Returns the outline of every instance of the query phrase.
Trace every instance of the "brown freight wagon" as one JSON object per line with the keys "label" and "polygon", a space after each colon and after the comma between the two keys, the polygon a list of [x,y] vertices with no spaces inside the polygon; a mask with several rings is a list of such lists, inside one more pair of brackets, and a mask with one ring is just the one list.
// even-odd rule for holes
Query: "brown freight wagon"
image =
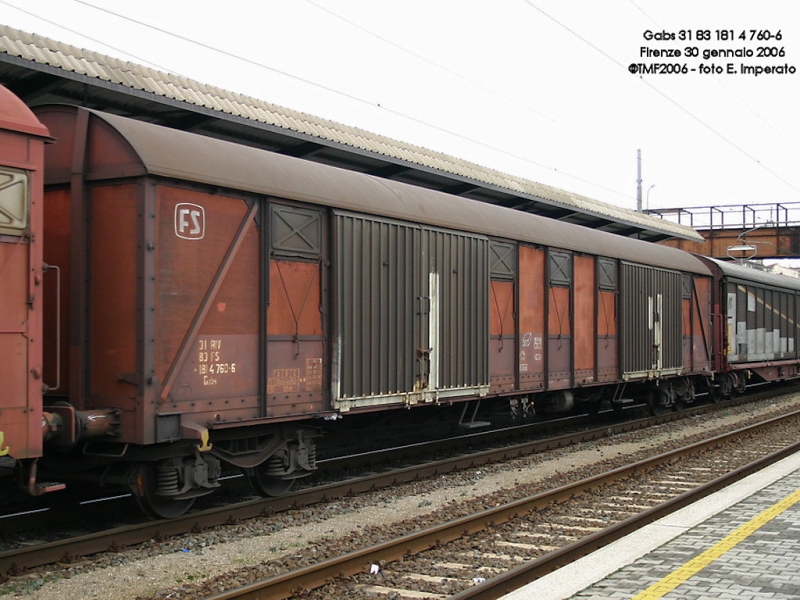
{"label": "brown freight wagon", "polygon": [[[50,134],[25,104],[4,87],[0,86],[0,366],[0,460],[28,460],[31,464],[43,453],[42,400],[44,382],[42,378],[42,325],[43,311],[42,282],[44,276],[42,260],[42,220],[44,168],[44,148]],[[47,379],[51,386],[56,384],[56,379]],[[29,491],[34,494],[37,490],[34,485]]]}
{"label": "brown freight wagon", "polygon": [[214,490],[222,462],[241,468],[262,493],[278,493],[315,468],[314,438],[325,420],[413,407],[503,398],[515,408],[563,412],[576,404],[647,399],[657,411],[694,398],[694,385],[711,373],[710,273],[707,267],[687,253],[403,184],[107,114],[70,107],[44,107],[36,111],[57,141],[47,149],[45,261],[60,266],[68,283],[60,292],[61,315],[50,309],[46,323],[45,375],[61,363],[64,396],[48,399],[64,413],[97,415],[102,426],[90,432],[79,425],[68,442],[76,451],[47,456],[46,465],[63,477],[94,477],[127,483],[150,513],[167,517],[185,511],[196,496]]}

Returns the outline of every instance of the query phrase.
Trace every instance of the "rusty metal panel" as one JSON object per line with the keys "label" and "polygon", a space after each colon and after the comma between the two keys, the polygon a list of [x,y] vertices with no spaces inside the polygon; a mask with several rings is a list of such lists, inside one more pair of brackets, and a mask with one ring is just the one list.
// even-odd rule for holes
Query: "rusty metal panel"
{"label": "rusty metal panel", "polygon": [[682,273],[623,262],[621,266],[621,308],[621,357],[622,375],[624,379],[659,376],[678,373],[683,370],[682,349]]}
{"label": "rusty metal panel", "polygon": [[597,379],[601,382],[619,380],[618,327],[617,295],[619,275],[618,270],[618,261],[598,256],[596,263],[597,267],[597,349]]}
{"label": "rusty metal panel", "polygon": [[[70,356],[69,345],[71,333],[70,320],[71,291],[69,284],[72,275],[70,246],[71,232],[70,207],[70,192],[65,189],[54,189],[45,191],[44,214],[44,260],[47,264],[57,266],[60,270],[60,286],[55,272],[45,275],[43,288],[45,309],[43,322],[44,330],[44,346],[43,361],[44,381],[51,386],[55,386],[60,374],[60,384],[55,394],[65,394],[70,388]],[[60,295],[60,315],[55,311],[59,304]]]}
{"label": "rusty metal panel", "polygon": [[618,320],[616,307],[617,303],[617,295],[615,291],[599,290],[598,295],[597,349],[598,381],[613,381],[619,379],[618,342]]}
{"label": "rusty metal panel", "polygon": [[572,317],[570,291],[568,287],[549,286],[547,349],[548,383],[548,389],[563,389],[572,386],[572,346],[573,342],[571,321]]}
{"label": "rusty metal panel", "polygon": [[547,288],[545,280],[545,254],[543,250],[520,244],[519,249],[519,346],[519,389],[525,391],[541,391],[545,385],[545,350],[543,341],[545,336],[545,311],[546,301],[545,292]]}
{"label": "rusty metal panel", "polygon": [[595,304],[596,296],[595,274],[596,270],[595,257],[574,256],[574,380],[576,385],[588,384],[596,382],[596,341],[596,323],[597,313]]}
{"label": "rusty metal panel", "polygon": [[325,409],[325,385],[326,377],[324,323],[325,305],[323,260],[327,259],[324,249],[326,224],[324,212],[315,208],[271,203],[270,208],[270,247],[269,302],[267,311],[266,416],[271,417],[301,414],[318,413]]}
{"label": "rusty metal panel", "polygon": [[322,278],[320,261],[274,260],[270,260],[270,299],[267,315],[267,417],[319,412],[323,409],[324,394],[323,369],[324,345],[322,303]]}
{"label": "rusty metal panel", "polygon": [[515,288],[513,281],[501,281],[491,280],[489,369],[491,384],[491,389],[493,393],[508,391],[515,388],[516,359],[517,355],[516,347]]}
{"label": "rusty metal panel", "polygon": [[684,275],[683,312],[683,359],[684,369],[688,372],[699,372],[711,370],[711,348],[712,344],[711,313],[710,278]]}
{"label": "rusty metal panel", "polygon": [[0,282],[0,406],[0,457],[9,456],[15,459],[36,458],[42,455],[42,354],[43,350],[42,329],[44,307],[42,290],[43,276],[43,227],[44,139],[49,133],[23,102],[0,85]]}
{"label": "rusty metal panel", "polygon": [[692,346],[693,362],[694,371],[708,371],[712,369],[713,338],[712,319],[712,299],[711,288],[713,279],[706,277],[693,277],[693,342]]}
{"label": "rusty metal panel", "polygon": [[0,237],[0,266],[2,274],[0,289],[0,358],[2,365],[0,372],[0,456],[9,454],[16,459],[40,455],[42,440],[41,432],[37,436],[29,430],[30,421],[38,419],[31,412],[37,405],[30,406],[34,399],[29,396],[31,391],[41,391],[41,383],[38,390],[29,390],[30,370],[29,363],[36,358],[29,355],[29,344],[28,299],[29,290],[28,281],[29,247],[27,242],[18,237],[11,239]]}
{"label": "rusty metal panel", "polygon": [[156,191],[157,217],[156,269],[154,342],[149,351],[155,351],[155,379],[161,383],[157,413],[170,413],[183,401],[192,401],[189,418],[206,419],[209,413],[217,423],[233,418],[255,418],[263,416],[259,400],[259,362],[261,271],[261,242],[255,222],[258,206],[237,198],[160,185]]}
{"label": "rusty metal panel", "polygon": [[95,187],[91,194],[91,242],[90,279],[103,285],[90,285],[90,300],[89,389],[90,396],[101,398],[104,404],[108,398],[136,398],[138,386],[125,381],[138,376],[137,351],[137,302],[139,298],[137,283],[137,266],[139,185],[132,184]]}
{"label": "rusty metal panel", "polygon": [[548,249],[548,260],[547,353],[548,389],[564,389],[572,386],[573,366],[573,315],[572,296],[573,274],[573,257],[571,253]]}

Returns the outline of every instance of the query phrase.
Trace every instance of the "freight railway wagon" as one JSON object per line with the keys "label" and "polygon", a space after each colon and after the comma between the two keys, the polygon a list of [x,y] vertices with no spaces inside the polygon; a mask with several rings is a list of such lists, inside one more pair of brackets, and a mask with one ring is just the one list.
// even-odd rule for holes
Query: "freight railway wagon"
{"label": "freight railway wagon", "polygon": [[[3,325],[0,350],[5,382],[13,365],[15,383],[0,387],[0,448],[17,480],[33,495],[53,486],[42,482],[80,479],[127,485],[148,513],[168,518],[187,510],[196,497],[216,489],[223,464],[241,469],[261,494],[278,494],[315,469],[315,439],[328,423],[375,416],[376,423],[389,411],[485,401],[522,411],[561,412],[575,405],[647,401],[656,412],[693,400],[696,387],[732,394],[713,370],[728,370],[727,357],[713,353],[713,343],[725,344],[725,332],[714,322],[715,292],[726,275],[690,254],[457,197],[90,110],[62,106],[40,108],[3,132],[24,140],[4,156],[3,173],[18,174],[27,182],[28,220],[1,232],[3,292],[13,277],[24,290],[1,299],[16,311]],[[43,219],[38,218],[42,151],[27,159],[22,147],[39,149],[48,137]],[[22,267],[7,268],[8,257],[30,252]],[[45,262],[56,272],[43,278],[39,245],[43,241]],[[39,321],[44,323],[43,349],[35,347]],[[796,360],[795,343],[784,359]],[[42,407],[42,384],[50,385]]]}
{"label": "freight railway wagon", "polygon": [[800,279],[756,270],[733,263],[702,257],[703,262],[711,269],[715,282],[713,312],[717,319],[716,330],[719,336],[716,345],[719,350],[714,368],[716,375],[710,390],[714,397],[729,395],[743,389],[748,381],[769,382],[796,378],[800,372]]}

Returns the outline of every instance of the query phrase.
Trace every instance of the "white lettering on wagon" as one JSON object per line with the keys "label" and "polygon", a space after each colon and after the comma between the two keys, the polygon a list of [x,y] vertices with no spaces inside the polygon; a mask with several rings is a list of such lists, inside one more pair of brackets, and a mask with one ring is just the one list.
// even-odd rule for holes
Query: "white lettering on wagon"
{"label": "white lettering on wagon", "polygon": [[175,206],[174,221],[175,232],[176,236],[182,239],[193,240],[198,240],[203,239],[205,231],[205,216],[203,207],[195,204],[187,203],[180,203]]}
{"label": "white lettering on wagon", "polygon": [[199,339],[198,344],[197,365],[196,372],[203,377],[203,386],[213,386],[218,384],[217,376],[224,375],[232,375],[237,373],[236,363],[232,362],[225,362],[222,353],[222,340],[218,339]]}

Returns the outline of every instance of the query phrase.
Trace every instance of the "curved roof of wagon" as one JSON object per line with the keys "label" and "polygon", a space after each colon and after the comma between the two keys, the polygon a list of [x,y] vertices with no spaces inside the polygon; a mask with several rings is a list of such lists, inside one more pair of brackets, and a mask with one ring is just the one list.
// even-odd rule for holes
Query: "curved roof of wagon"
{"label": "curved roof of wagon", "polygon": [[[390,165],[409,172],[408,182],[469,196],[492,203],[513,203],[519,207],[576,222],[655,239],[672,236],[702,242],[702,237],[689,227],[591,199],[571,192],[491,169],[441,153],[215,87],[172,74],[166,73],[0,25],[0,53],[3,77],[20,82],[20,90],[29,90],[37,103],[80,101],[91,87],[92,106],[128,114],[138,111],[143,120],[157,120],[157,114],[171,114],[184,111],[182,118],[201,113],[200,122],[214,122],[205,135],[224,137],[245,131],[245,143],[268,130],[337,150],[337,157],[345,163],[365,160],[375,168]],[[32,90],[28,81],[33,73],[47,74],[45,90]],[[197,118],[191,122],[199,127]]]}
{"label": "curved roof of wagon", "polygon": [[42,137],[49,137],[49,132],[45,126],[39,121],[29,107],[24,104],[17,96],[8,90],[4,86],[0,85],[0,129],[25,133]]}
{"label": "curved roof of wagon", "polygon": [[708,274],[708,268],[693,255],[679,250],[591,229],[415,186],[311,162],[233,143],[95,111],[89,112],[113,128],[134,150],[147,173],[160,176],[295,200],[399,220],[511,239],[638,262],[650,265]]}
{"label": "curved roof of wagon", "polygon": [[743,281],[757,283],[772,287],[796,290],[800,292],[800,279],[795,278],[785,275],[760,270],[748,267],[729,261],[724,261],[708,257],[701,256],[700,259],[716,266],[726,277]]}

